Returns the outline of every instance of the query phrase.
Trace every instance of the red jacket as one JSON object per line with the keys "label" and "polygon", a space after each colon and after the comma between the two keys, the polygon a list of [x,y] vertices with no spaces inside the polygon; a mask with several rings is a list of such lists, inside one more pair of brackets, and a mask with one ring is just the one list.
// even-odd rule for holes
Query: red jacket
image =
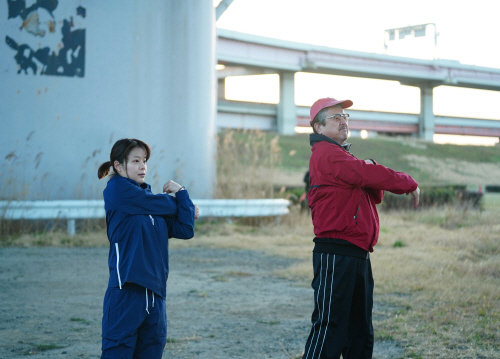
{"label": "red jacket", "polygon": [[368,164],[363,160],[359,160],[334,141],[323,135],[311,134],[312,154],[310,160],[309,199],[315,236],[319,238],[336,238],[345,240],[371,253],[378,240],[379,230],[379,220],[376,205],[382,201],[384,190],[397,194],[407,194],[414,191],[418,186],[415,180],[405,173],[395,171],[378,164]]}

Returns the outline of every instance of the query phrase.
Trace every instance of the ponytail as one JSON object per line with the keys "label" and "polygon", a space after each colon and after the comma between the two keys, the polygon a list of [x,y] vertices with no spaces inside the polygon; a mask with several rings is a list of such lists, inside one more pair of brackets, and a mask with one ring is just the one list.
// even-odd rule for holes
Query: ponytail
{"label": "ponytail", "polygon": [[112,165],[111,161],[107,161],[107,162],[102,163],[98,170],[98,176],[99,180],[100,180],[108,175],[110,171],[110,168]]}

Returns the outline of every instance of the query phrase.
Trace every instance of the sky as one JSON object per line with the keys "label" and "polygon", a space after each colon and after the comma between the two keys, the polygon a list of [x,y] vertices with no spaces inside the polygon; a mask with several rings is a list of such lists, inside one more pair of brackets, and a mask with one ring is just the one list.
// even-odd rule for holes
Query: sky
{"label": "sky", "polygon": [[[430,59],[434,58],[458,61],[463,64],[496,68],[500,68],[500,22],[497,18],[500,11],[500,0],[476,0],[472,2],[464,2],[448,0],[351,0],[347,1],[323,0],[234,0],[217,22],[216,27],[261,36],[350,50]],[[331,96],[332,83],[342,89],[344,97],[352,95],[356,109],[396,112],[418,113],[420,109],[418,89],[393,82],[306,74],[296,74],[296,105],[310,106],[317,96]],[[440,87],[434,90],[434,111],[435,115],[471,117],[500,120],[500,112],[497,106],[500,101],[500,92]],[[278,75],[262,75],[258,80],[267,84],[254,93],[234,95],[261,102],[277,102]],[[389,42],[385,30],[421,24],[435,24],[427,26],[427,36],[418,39],[414,38]],[[390,108],[384,107],[373,93],[372,88],[377,88],[377,93],[393,94],[401,99]],[[456,105],[467,102],[482,103],[481,107],[467,108]],[[231,88],[231,84],[226,83],[226,94]],[[312,93],[311,88],[324,88]],[[437,33],[437,41],[434,36],[434,28]],[[384,50],[384,42],[390,45]],[[246,81],[258,81],[249,77]],[[215,6],[220,0],[214,0]]]}
{"label": "sky", "polygon": [[217,27],[247,33],[286,40],[366,52],[383,53],[384,47],[384,30],[389,29],[429,23],[435,23],[438,34],[437,42],[439,58],[457,60],[464,64],[500,68],[500,55],[497,44],[500,33],[500,23],[497,18],[500,11],[500,0],[475,0],[467,3],[455,0],[352,0],[346,1],[324,0],[235,0],[217,22]]}

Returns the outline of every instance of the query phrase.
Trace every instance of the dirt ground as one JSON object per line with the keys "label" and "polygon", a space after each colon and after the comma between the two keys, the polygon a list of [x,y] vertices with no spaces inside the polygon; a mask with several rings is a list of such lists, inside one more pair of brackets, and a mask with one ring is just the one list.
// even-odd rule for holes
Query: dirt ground
{"label": "dirt ground", "polygon": [[[310,317],[313,307],[313,293],[308,283],[300,283],[272,277],[272,271],[288,268],[294,260],[271,256],[255,251],[197,248],[171,249],[170,257],[171,271],[167,287],[168,341],[163,358],[204,359],[249,358],[300,358],[310,327]],[[102,302],[108,277],[106,248],[38,248],[0,248],[0,359],[29,357],[36,358],[100,358]],[[375,359],[394,359],[403,357],[403,351],[395,342],[376,342],[374,354]],[[375,313],[383,313],[383,306],[376,303]]]}

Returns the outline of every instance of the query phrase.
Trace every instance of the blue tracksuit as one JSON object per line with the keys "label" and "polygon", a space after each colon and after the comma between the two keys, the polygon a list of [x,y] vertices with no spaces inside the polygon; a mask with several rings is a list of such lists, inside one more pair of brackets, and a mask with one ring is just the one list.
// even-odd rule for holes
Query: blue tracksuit
{"label": "blue tracksuit", "polygon": [[187,239],[194,237],[194,206],[186,189],[177,193],[175,198],[166,194],[153,194],[149,185],[145,183],[141,185],[130,179],[116,175],[109,180],[103,194],[105,203],[107,230],[110,247],[108,261],[110,276],[103,306],[103,351],[102,358],[161,358],[166,341],[166,313],[165,309],[166,283],[168,276],[168,238],[173,237]]}

